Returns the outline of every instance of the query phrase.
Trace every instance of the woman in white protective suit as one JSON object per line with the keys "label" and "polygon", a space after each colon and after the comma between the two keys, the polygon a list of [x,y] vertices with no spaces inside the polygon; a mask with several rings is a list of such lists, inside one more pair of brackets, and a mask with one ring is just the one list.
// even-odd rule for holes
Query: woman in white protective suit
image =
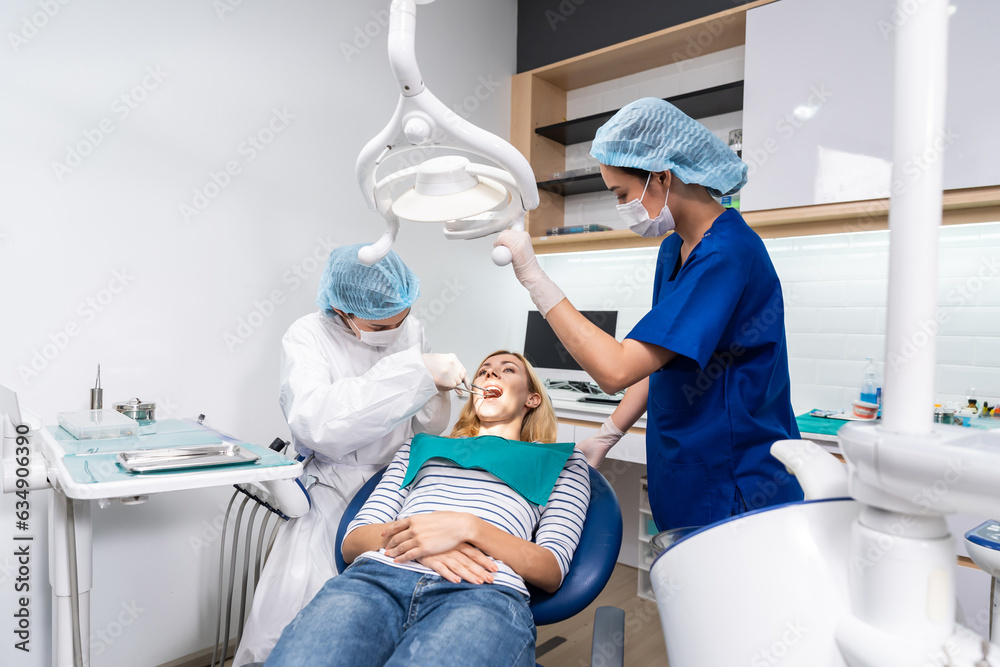
{"label": "woman in white protective suit", "polygon": [[454,354],[430,354],[421,323],[408,313],[418,294],[419,280],[394,252],[370,267],[357,260],[358,244],[332,250],[320,282],[317,299],[320,310],[294,321],[282,339],[280,403],[290,429],[295,450],[304,457],[305,475],[317,478],[310,490],[312,505],[307,515],[281,525],[259,582],[234,665],[265,660],[285,627],[331,576],[337,575],[333,549],[342,511],[364,482],[392,459],[398,449],[416,433],[440,434],[451,419],[448,391],[466,382],[466,372]]}

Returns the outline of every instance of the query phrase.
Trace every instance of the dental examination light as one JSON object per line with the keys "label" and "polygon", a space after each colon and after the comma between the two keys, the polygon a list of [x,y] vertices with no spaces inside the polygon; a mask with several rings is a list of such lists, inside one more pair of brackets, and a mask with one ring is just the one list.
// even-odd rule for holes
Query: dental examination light
{"label": "dental examination light", "polygon": [[[393,0],[390,5],[388,48],[390,65],[400,89],[399,101],[389,124],[362,149],[356,162],[356,177],[369,208],[379,213],[386,221],[387,229],[379,240],[359,250],[359,260],[369,266],[387,255],[398,234],[400,220],[443,224],[445,237],[449,239],[472,239],[499,232],[509,227],[523,230],[525,214],[539,205],[539,198],[532,169],[523,155],[507,142],[463,119],[437,99],[425,86],[416,62],[414,45],[417,4],[428,4],[434,0]],[[388,158],[405,154],[411,165],[377,180],[376,171]],[[463,156],[445,155],[428,159],[428,153],[443,148],[466,152],[492,161],[498,167],[473,163]],[[503,246],[492,250],[493,261],[500,266],[510,262],[510,251]],[[412,186],[394,198],[392,192],[411,182]]]}

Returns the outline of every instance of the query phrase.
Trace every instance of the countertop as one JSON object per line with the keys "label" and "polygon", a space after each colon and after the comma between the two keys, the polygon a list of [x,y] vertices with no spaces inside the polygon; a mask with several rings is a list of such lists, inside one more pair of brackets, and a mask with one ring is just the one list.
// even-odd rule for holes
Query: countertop
{"label": "countertop", "polygon": [[[558,419],[564,423],[579,423],[596,426],[604,422],[617,406],[611,404],[578,401],[580,395],[576,392],[561,390],[549,390],[549,396]],[[815,442],[831,453],[840,454],[840,448],[835,433],[846,422],[842,421],[814,417],[804,414],[796,418],[802,439],[807,439]],[[629,431],[630,433],[645,434],[646,418],[644,414]]]}

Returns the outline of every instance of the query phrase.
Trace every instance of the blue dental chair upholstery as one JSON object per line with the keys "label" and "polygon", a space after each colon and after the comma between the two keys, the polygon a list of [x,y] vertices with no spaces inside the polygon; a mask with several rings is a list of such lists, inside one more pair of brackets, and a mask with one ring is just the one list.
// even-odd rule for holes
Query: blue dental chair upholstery
{"label": "blue dental chair upholstery", "polygon": [[[565,620],[579,613],[592,603],[607,583],[616,564],[622,541],[622,519],[618,500],[610,484],[596,469],[589,467],[591,496],[579,544],[561,588],[550,594],[529,586],[531,597],[530,606],[536,625],[552,624]],[[615,664],[606,660],[616,652],[618,658],[622,658],[624,614],[620,609],[600,607],[595,622],[594,647],[596,653],[599,641],[604,664]],[[342,558],[341,547],[348,526],[381,479],[384,468],[365,483],[349,504],[343,515],[337,534],[335,554],[339,573],[348,567]],[[609,638],[613,638],[618,647],[608,647]]]}

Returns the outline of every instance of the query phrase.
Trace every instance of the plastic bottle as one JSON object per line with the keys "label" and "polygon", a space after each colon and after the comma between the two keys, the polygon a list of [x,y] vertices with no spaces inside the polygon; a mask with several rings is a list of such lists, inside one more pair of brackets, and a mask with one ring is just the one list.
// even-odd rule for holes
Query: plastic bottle
{"label": "plastic bottle", "polygon": [[866,357],[867,365],[865,371],[864,379],[861,385],[860,400],[868,403],[877,404],[879,397],[879,387],[876,378],[876,366],[870,357]]}

